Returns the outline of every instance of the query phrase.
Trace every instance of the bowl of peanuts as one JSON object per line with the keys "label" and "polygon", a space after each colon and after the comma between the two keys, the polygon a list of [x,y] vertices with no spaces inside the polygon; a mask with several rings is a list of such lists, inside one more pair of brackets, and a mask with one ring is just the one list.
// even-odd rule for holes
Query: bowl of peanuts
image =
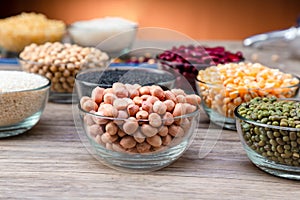
{"label": "bowl of peanuts", "polygon": [[19,62],[23,71],[40,74],[51,80],[51,86],[49,100],[58,103],[72,103],[73,98],[72,97],[75,80],[75,75],[81,70],[89,68],[105,68],[109,58],[107,54],[98,49],[90,47],[82,47],[74,44],[55,42],[54,43],[48,42],[41,45],[38,45],[34,43],[26,46],[19,56]]}
{"label": "bowl of peanuts", "polygon": [[196,81],[196,85],[198,92],[202,99],[202,105],[212,122],[225,128],[236,130],[236,121],[234,117],[234,109],[242,103],[247,102],[256,97],[265,97],[292,98],[297,96],[299,88],[299,78],[292,74],[283,72],[278,69],[268,67],[260,63],[242,62],[236,63],[220,64],[216,66],[211,66],[205,69],[199,71]]}
{"label": "bowl of peanuts", "polygon": [[[144,85],[136,83],[122,83],[120,78],[110,85],[91,85],[92,88],[89,93],[84,92],[80,95],[80,102],[73,105],[74,120],[81,140],[85,146],[93,156],[104,164],[114,169],[127,172],[140,173],[148,172],[160,169],[169,165],[180,157],[190,145],[196,133],[195,129],[199,121],[200,107],[201,100],[199,95],[187,93],[182,89],[176,88],[169,88],[160,84],[159,82]],[[81,90],[83,86],[75,89]]]}

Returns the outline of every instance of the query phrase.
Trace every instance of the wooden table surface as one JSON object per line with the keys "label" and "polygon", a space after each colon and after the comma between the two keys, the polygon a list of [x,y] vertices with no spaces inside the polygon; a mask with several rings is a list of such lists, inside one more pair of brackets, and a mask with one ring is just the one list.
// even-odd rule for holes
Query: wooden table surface
{"label": "wooden table surface", "polygon": [[[251,163],[241,145],[236,131],[222,130],[222,134],[214,148],[203,160],[198,157],[201,141],[196,138],[187,151],[175,162],[169,166],[158,171],[142,174],[136,174],[120,172],[107,167],[94,158],[84,147],[75,129],[72,113],[72,106],[68,104],[57,104],[49,102],[38,124],[26,133],[13,137],[0,140],[0,199],[273,199],[299,199],[300,193],[300,182],[276,177],[262,171]],[[222,45],[233,51],[242,50],[246,57],[260,56],[265,55],[264,59],[270,59],[273,53],[243,48],[240,42],[207,42],[203,44],[214,45]],[[299,61],[279,57],[280,63],[290,71],[300,74]],[[209,122],[206,114],[202,111],[199,126],[196,131],[200,133],[206,132]],[[2,66],[2,68],[11,68],[14,66]]]}

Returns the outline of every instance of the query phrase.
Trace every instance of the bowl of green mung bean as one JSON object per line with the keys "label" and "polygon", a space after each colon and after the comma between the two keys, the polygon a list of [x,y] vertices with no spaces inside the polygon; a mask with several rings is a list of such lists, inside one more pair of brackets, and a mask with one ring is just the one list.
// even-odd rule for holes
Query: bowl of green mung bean
{"label": "bowl of green mung bean", "polygon": [[235,108],[234,112],[236,119],[236,126],[243,146],[249,158],[256,166],[265,171],[276,176],[292,179],[300,180],[300,99],[278,99],[274,97],[267,98],[257,97],[247,102],[242,104]]}

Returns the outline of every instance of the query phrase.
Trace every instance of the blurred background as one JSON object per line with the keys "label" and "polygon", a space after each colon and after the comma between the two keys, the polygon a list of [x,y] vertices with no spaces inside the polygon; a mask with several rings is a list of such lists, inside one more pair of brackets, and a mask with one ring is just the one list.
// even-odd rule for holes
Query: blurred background
{"label": "blurred background", "polygon": [[169,28],[183,33],[195,39],[212,40],[240,40],[252,35],[269,31],[283,29],[296,25],[297,19],[300,15],[300,0],[199,0],[0,0],[0,19],[25,12],[32,11],[42,13],[50,18],[63,20],[65,23],[70,24],[75,21],[110,16],[118,16],[138,22],[140,27],[160,27]]}

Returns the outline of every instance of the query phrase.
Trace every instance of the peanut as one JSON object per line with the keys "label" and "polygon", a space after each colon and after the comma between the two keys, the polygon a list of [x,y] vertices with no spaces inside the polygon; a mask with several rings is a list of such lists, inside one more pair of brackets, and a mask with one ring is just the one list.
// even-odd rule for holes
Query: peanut
{"label": "peanut", "polygon": [[118,129],[117,125],[113,122],[110,122],[106,124],[105,127],[105,131],[111,135],[113,135],[117,134]]}
{"label": "peanut", "polygon": [[118,110],[114,107],[113,106],[113,105],[106,103],[102,104],[100,104],[98,111],[102,111],[103,115],[103,116],[110,117],[117,117],[118,115]]}
{"label": "peanut", "polygon": [[153,111],[158,114],[162,115],[166,113],[167,107],[164,103],[160,101],[156,101],[153,105]]}
{"label": "peanut", "polygon": [[179,95],[176,96],[176,99],[178,103],[186,103],[186,100],[184,95],[179,94]]}
{"label": "peanut", "polygon": [[167,135],[162,137],[162,145],[165,145],[166,146],[170,144],[172,140],[172,138],[168,133]]}
{"label": "peanut", "polygon": [[150,94],[150,90],[149,86],[144,86],[140,88],[139,89],[139,93],[142,95],[140,96],[145,95],[149,95]]}
{"label": "peanut", "polygon": [[162,126],[159,130],[158,134],[161,136],[165,136],[168,135],[168,127],[166,126]]}
{"label": "peanut", "polygon": [[139,125],[137,121],[134,117],[129,117],[125,122],[123,125],[123,129],[126,134],[130,135],[134,134],[137,130],[139,126]]}
{"label": "peanut", "polygon": [[144,119],[148,119],[149,113],[147,111],[141,110],[136,113],[136,118],[137,120]]}
{"label": "peanut", "polygon": [[114,123],[118,125],[122,125],[124,123],[125,119],[127,119],[129,116],[127,112],[122,110],[119,110],[118,112],[117,119],[114,120]]}
{"label": "peanut", "polygon": [[136,95],[133,99],[133,101],[136,105],[141,106],[142,105],[143,99],[141,97],[137,96]]}
{"label": "peanut", "polygon": [[146,142],[142,142],[144,143],[138,143],[136,146],[138,152],[141,153],[145,153],[150,151],[151,145]]}
{"label": "peanut", "polygon": [[179,126],[175,125],[171,125],[169,128],[169,134],[174,137],[182,137],[184,134],[184,130]]}
{"label": "peanut", "polygon": [[80,102],[80,106],[83,107],[83,105],[86,101],[91,100],[93,100],[91,98],[87,96],[83,96],[82,98],[81,96]]}
{"label": "peanut", "polygon": [[145,137],[140,131],[136,131],[133,136],[135,140],[139,143],[141,143],[145,141]]}
{"label": "peanut", "polygon": [[114,83],[112,86],[114,94],[119,98],[125,98],[129,96],[129,93],[124,84],[122,83],[116,82],[118,83]]}
{"label": "peanut", "polygon": [[128,101],[124,99],[118,98],[113,101],[113,106],[118,110],[122,110],[126,109],[128,105]]}
{"label": "peanut", "polygon": [[84,118],[84,123],[88,126],[90,126],[96,123],[94,121],[92,115],[85,115]]}
{"label": "peanut", "polygon": [[151,103],[152,104],[153,104],[157,101],[159,101],[159,99],[155,96],[150,96],[145,100]]}
{"label": "peanut", "polygon": [[132,148],[136,146],[136,142],[132,136],[128,136],[128,135],[124,137],[120,140],[120,144],[123,148],[128,149]]}
{"label": "peanut", "polygon": [[162,124],[162,120],[160,116],[161,115],[159,115],[156,113],[151,113],[151,115],[150,113],[148,117],[149,123],[150,125],[154,127],[160,127]]}
{"label": "peanut", "polygon": [[163,102],[166,106],[166,111],[171,112],[172,112],[175,106],[175,105],[174,101],[167,99],[169,100],[166,100]]}
{"label": "peanut", "polygon": [[97,124],[93,124],[93,125],[87,127],[87,131],[92,137],[96,137],[98,135],[104,134],[103,133],[102,127]]}
{"label": "peanut", "polygon": [[99,87],[97,87],[92,90],[91,98],[98,104],[100,104],[102,102],[103,94],[104,89]]}
{"label": "peanut", "polygon": [[149,113],[151,113],[153,108],[153,106],[150,102],[146,101],[145,100],[142,104],[142,109],[148,112]]}
{"label": "peanut", "polygon": [[96,135],[95,141],[99,144],[104,146],[105,144],[101,139],[101,135]]}
{"label": "peanut", "polygon": [[119,128],[117,133],[119,137],[123,137],[127,134],[125,132],[120,129]]}
{"label": "peanut", "polygon": [[156,97],[160,100],[164,100],[165,96],[165,94],[161,87],[157,86],[152,86],[150,89],[150,91],[151,95]]}
{"label": "peanut", "polygon": [[125,84],[126,89],[128,90],[129,96],[131,99],[132,99],[137,96],[139,96],[139,90],[138,90],[141,86],[137,84],[133,85],[129,84]]}
{"label": "peanut", "polygon": [[103,102],[107,104],[114,104],[112,103],[116,100],[114,99],[117,99],[116,95],[111,93],[107,93],[103,95],[103,100],[104,98]]}
{"label": "peanut", "polygon": [[186,102],[187,103],[188,103],[192,105],[196,106],[200,105],[201,101],[201,99],[198,95],[192,94],[188,95],[185,96]]}
{"label": "peanut", "polygon": [[147,144],[148,142],[151,146],[156,147],[160,147],[162,145],[162,141],[160,136],[156,135],[155,135],[151,137],[148,137],[146,138]]}
{"label": "peanut", "polygon": [[175,106],[174,110],[173,111],[173,116],[175,117],[185,115],[186,113],[185,105],[182,103],[177,103]]}
{"label": "peanut", "polygon": [[171,89],[171,92],[176,96],[181,95],[185,95],[185,93],[182,89],[178,89],[174,88],[175,89]]}
{"label": "peanut", "polygon": [[136,114],[139,110],[139,106],[138,106],[134,104],[130,104],[132,105],[128,105],[127,110],[127,111],[130,117],[131,116],[135,116]]}
{"label": "peanut", "polygon": [[101,140],[105,143],[111,143],[115,142],[118,138],[118,135],[110,135],[110,134],[106,132],[101,135]]}
{"label": "peanut", "polygon": [[143,124],[141,127],[141,130],[143,134],[147,137],[151,137],[158,133],[158,129],[152,126],[147,124]]}
{"label": "peanut", "polygon": [[168,100],[170,100],[174,102],[175,103],[177,103],[177,101],[176,97],[174,93],[168,90],[163,92],[165,93],[165,99]]}
{"label": "peanut", "polygon": [[88,111],[88,112],[94,110],[92,111],[96,111],[98,110],[98,106],[97,103],[90,99],[88,100],[87,100],[83,103],[82,108],[83,110]]}

